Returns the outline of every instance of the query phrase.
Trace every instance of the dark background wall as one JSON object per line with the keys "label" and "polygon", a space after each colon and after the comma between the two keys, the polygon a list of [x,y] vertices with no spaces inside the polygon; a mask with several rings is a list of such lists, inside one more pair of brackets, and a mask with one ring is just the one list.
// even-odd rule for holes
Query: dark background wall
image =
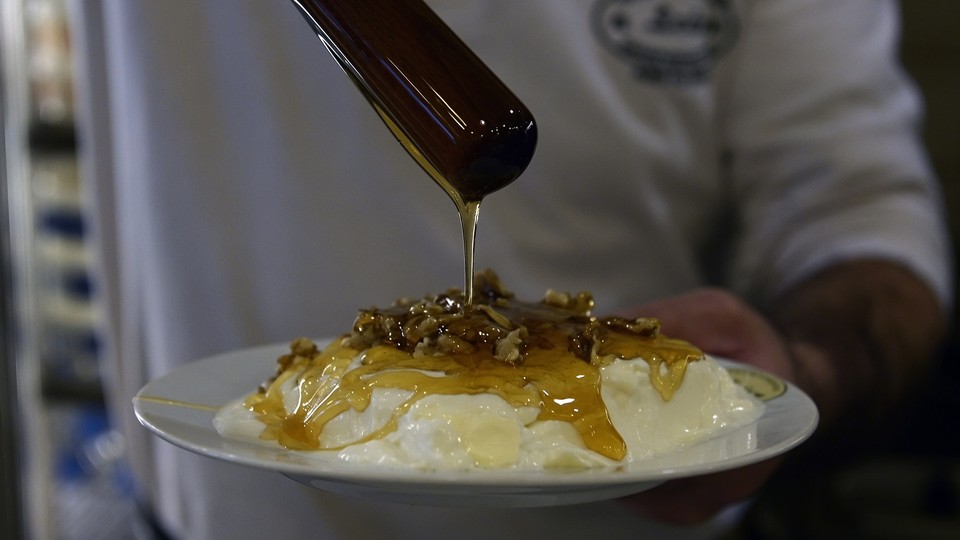
{"label": "dark background wall", "polygon": [[956,251],[960,237],[960,0],[901,0],[903,22],[902,59],[907,69],[915,79],[926,101],[926,114],[923,134],[935,168],[942,182],[945,192],[954,244]]}

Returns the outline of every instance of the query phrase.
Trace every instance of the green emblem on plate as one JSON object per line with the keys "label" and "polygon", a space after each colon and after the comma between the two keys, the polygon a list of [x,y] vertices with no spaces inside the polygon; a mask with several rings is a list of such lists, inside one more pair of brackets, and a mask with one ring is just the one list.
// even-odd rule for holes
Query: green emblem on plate
{"label": "green emblem on plate", "polygon": [[781,379],[769,374],[753,370],[738,368],[728,368],[727,370],[735,382],[762,401],[768,401],[776,398],[783,394],[787,388],[786,383]]}

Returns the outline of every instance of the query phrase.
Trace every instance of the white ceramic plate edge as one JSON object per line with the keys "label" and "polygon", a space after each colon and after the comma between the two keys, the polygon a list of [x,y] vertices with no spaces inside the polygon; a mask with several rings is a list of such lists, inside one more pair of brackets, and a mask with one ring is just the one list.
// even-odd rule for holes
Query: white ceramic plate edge
{"label": "white ceramic plate edge", "polygon": [[[274,371],[276,358],[288,349],[285,343],[224,353],[185,365],[148,383],[134,398],[134,410],[139,421],[154,434],[174,445],[211,458],[275,471],[317,488],[335,492],[420,504],[487,506],[538,506],[592,501],[635,493],[671,479],[717,472],[758,462],[788,451],[806,439],[816,428],[818,417],[813,401],[794,385],[787,383],[783,394],[767,402],[764,415],[756,422],[756,448],[744,454],[713,460],[710,445],[721,446],[730,434],[721,434],[676,454],[633,464],[616,470],[607,469],[570,472],[540,472],[505,470],[443,472],[361,466],[346,463],[330,455],[308,456],[266,444],[223,439],[214,428],[211,420],[218,408],[250,392]],[[724,367],[742,369],[772,377],[751,367],[724,359],[717,359]]]}

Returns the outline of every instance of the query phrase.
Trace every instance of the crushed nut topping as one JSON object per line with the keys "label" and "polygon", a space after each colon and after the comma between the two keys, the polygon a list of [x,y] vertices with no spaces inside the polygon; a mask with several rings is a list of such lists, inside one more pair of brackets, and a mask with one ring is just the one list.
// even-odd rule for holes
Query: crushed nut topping
{"label": "crushed nut topping", "polygon": [[498,360],[511,364],[521,363],[528,348],[532,346],[551,348],[551,343],[531,343],[528,324],[536,324],[570,322],[569,351],[586,362],[595,362],[604,332],[612,331],[653,338],[659,334],[659,321],[651,318],[628,319],[617,317],[598,319],[590,315],[595,301],[589,292],[570,293],[548,290],[541,302],[534,304],[518,302],[492,270],[486,269],[475,276],[476,297],[473,306],[464,306],[464,294],[458,289],[450,289],[440,294],[416,300],[402,298],[386,309],[372,308],[361,310],[356,319],[352,331],[344,340],[343,345],[362,350],[381,343],[420,356],[455,354],[469,354],[485,348]]}

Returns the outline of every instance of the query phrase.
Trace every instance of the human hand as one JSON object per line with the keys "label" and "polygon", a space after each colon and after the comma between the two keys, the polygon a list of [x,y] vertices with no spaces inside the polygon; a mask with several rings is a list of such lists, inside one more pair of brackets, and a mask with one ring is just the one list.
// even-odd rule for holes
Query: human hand
{"label": "human hand", "polygon": [[[770,321],[735,296],[719,289],[704,289],[639,307],[623,315],[659,317],[665,335],[690,341],[708,353],[751,364],[796,383],[816,402],[821,417],[817,436],[809,442],[835,456],[844,443],[856,445],[870,440],[871,429],[921,386],[929,372],[948,326],[945,312],[933,290],[909,268],[883,259],[855,259],[834,264],[802,281],[783,294],[772,305]],[[676,523],[693,523],[705,520],[729,504],[749,496],[762,486],[779,464],[781,458],[712,475],[670,482],[624,500],[641,512],[661,520]]]}
{"label": "human hand", "polygon": [[689,341],[710,355],[726,358],[754,366],[789,380],[794,381],[794,371],[784,339],[772,323],[738,297],[722,289],[704,288],[677,296],[652,302],[623,313],[629,317],[647,316],[660,319],[662,332],[670,337]]}
{"label": "human hand", "polygon": [[[787,348],[779,332],[759,313],[733,294],[719,289],[700,289],[689,293],[654,302],[623,313],[629,317],[646,316],[659,318],[664,335],[689,341],[711,355],[723,357],[749,364],[789,380],[794,380],[794,373]],[[756,492],[776,469],[781,460],[773,459],[733,470],[693,478],[671,481],[648,491],[625,498],[623,502],[635,508],[642,514],[660,521],[678,524],[693,524],[705,521],[731,504],[743,500]]]}

